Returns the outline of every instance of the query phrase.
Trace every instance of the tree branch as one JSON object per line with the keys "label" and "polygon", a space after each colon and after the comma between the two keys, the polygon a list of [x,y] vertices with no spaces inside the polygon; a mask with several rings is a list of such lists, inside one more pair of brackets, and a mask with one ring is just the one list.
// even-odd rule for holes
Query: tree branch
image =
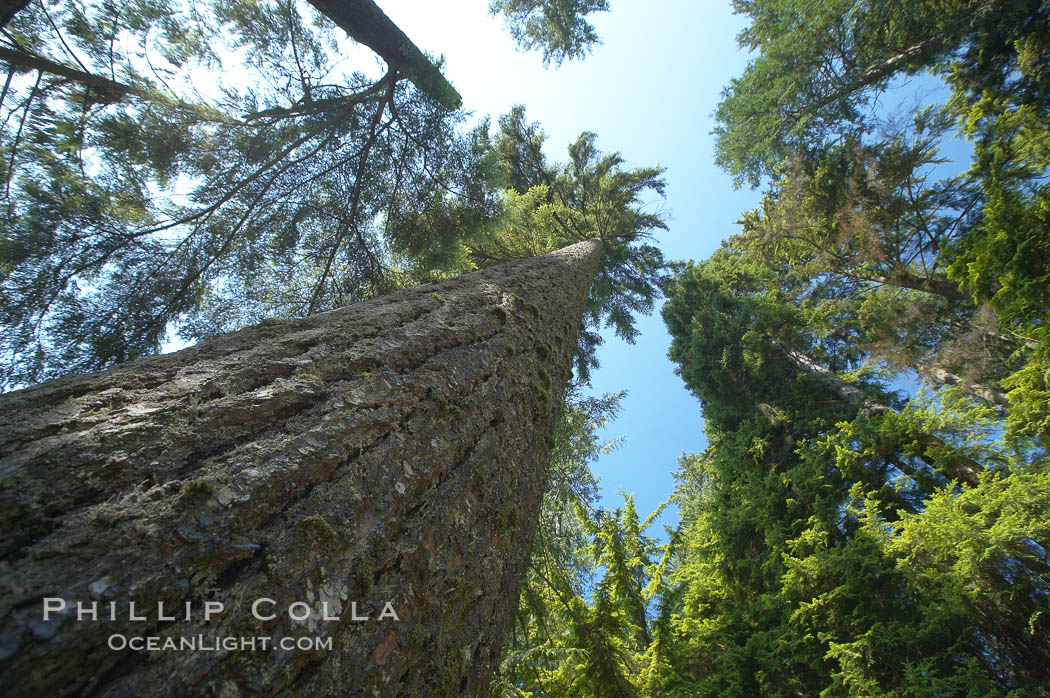
{"label": "tree branch", "polygon": [[444,77],[440,71],[386,15],[372,0],[308,0],[316,9],[330,19],[356,41],[369,47],[385,60],[392,71],[402,74],[426,95],[448,109],[458,109],[462,103],[460,95]]}
{"label": "tree branch", "polygon": [[117,102],[128,94],[150,100],[157,98],[151,91],[129,85],[65,65],[26,51],[16,50],[0,46],[0,59],[9,65],[12,69],[35,70],[63,77],[81,84],[90,89],[107,102]]}

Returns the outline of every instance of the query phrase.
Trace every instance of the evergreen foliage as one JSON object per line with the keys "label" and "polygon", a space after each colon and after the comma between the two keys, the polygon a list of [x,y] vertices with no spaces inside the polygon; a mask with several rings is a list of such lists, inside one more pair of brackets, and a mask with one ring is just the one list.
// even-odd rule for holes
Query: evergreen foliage
{"label": "evergreen foliage", "polygon": [[613,328],[617,335],[631,343],[635,340],[634,314],[652,312],[666,271],[662,252],[651,242],[655,231],[667,228],[664,212],[645,212],[651,194],[663,196],[665,184],[662,167],[627,168],[620,153],[602,153],[597,147],[597,134],[584,132],[568,148],[569,161],[564,164],[549,164],[542,150],[545,138],[539,124],[527,122],[523,106],[499,118],[499,130],[492,145],[497,157],[498,181],[505,189],[505,209],[493,225],[479,227],[474,234],[464,235],[460,240],[470,264],[480,267],[511,259],[542,254],[585,239],[598,238],[604,241],[602,265],[593,283],[576,361],[578,379],[587,381],[590,370],[598,365],[596,349],[602,341],[598,331],[602,325]]}
{"label": "evergreen foliage", "polygon": [[493,14],[503,14],[510,33],[519,45],[526,50],[541,49],[544,64],[560,65],[564,60],[582,59],[591,51],[593,45],[601,43],[593,26],[587,20],[585,16],[593,12],[609,11],[608,0],[492,0],[489,11]]}
{"label": "evergreen foliage", "polygon": [[[471,139],[457,128],[463,117],[431,102],[391,71],[377,82],[340,64],[334,25],[306,3],[266,2],[92,4],[31,4],[10,22],[2,56],[9,69],[3,99],[4,218],[0,226],[3,309],[3,383],[10,387],[73,371],[89,370],[157,351],[171,327],[188,340],[218,334],[265,318],[299,316],[333,308],[405,285],[385,249],[383,214],[443,201],[471,171]],[[239,59],[247,61],[239,82],[219,81],[224,65]],[[203,79],[222,86],[203,96],[192,86]]]}
{"label": "evergreen foliage", "polygon": [[[170,328],[196,339],[269,318],[312,314],[401,287],[546,252],[595,236],[605,243],[577,354],[577,378],[586,382],[603,324],[630,342],[635,336],[634,313],[651,311],[662,290],[677,372],[702,404],[708,447],[680,459],[675,494],[682,522],[661,541],[647,532],[659,510],[642,521],[630,495],[617,511],[600,510],[589,463],[606,449],[596,434],[618,409],[619,395],[568,399],[555,437],[549,481],[515,628],[494,688],[503,696],[1050,696],[1050,330],[1045,323],[1050,301],[1050,11],[1043,1],[734,0],[751,21],[739,41],[757,57],[726,90],[717,114],[717,161],[741,183],[767,187],[758,209],[743,214],[741,231],[705,262],[676,265],[669,279],[653,236],[667,221],[645,207],[665,190],[662,168],[629,168],[620,154],[599,151],[595,133],[581,133],[562,164],[547,161],[544,132],[520,108],[473,128],[390,72],[378,81],[340,68],[331,23],[302,2],[33,4],[14,15],[0,49],[8,71],[1,99],[0,346],[6,387],[154,353]],[[605,0],[493,0],[521,46],[542,49],[545,63],[584,57],[598,38],[585,16],[609,9]],[[924,73],[943,79],[952,93],[946,103],[892,120],[878,100],[894,80]],[[193,71],[218,70],[237,51],[269,78],[206,96],[176,86]],[[954,134],[968,138],[974,158],[963,174],[939,178],[940,142]]]}
{"label": "evergreen foliage", "polygon": [[[685,586],[675,644],[690,691],[697,695],[954,695],[976,690],[979,695],[1039,695],[1045,685],[1046,645],[1038,640],[1048,607],[1043,487],[1048,483],[1043,451],[1021,438],[1003,438],[1002,413],[954,388],[907,399],[863,363],[871,359],[847,337],[836,336],[832,316],[805,294],[807,287],[785,283],[758,258],[727,246],[707,262],[682,269],[672,283],[664,316],[674,339],[670,352],[687,384],[703,402],[709,448],[683,463],[682,560],[673,582]],[[978,463],[981,470],[971,484],[958,477],[961,462]],[[789,358],[801,354],[841,377],[831,378]],[[1028,493],[1005,509],[1004,493],[1015,487]]]}
{"label": "evergreen foliage", "polygon": [[569,399],[557,433],[551,471],[530,566],[519,603],[519,620],[510,639],[493,692],[502,696],[551,696],[644,695],[663,680],[661,618],[653,613],[666,588],[662,583],[669,560],[667,548],[645,533],[660,509],[641,521],[631,496],[625,496],[624,507],[611,512],[597,507],[597,484],[587,464],[616,446],[616,441],[600,444],[596,431],[615,415],[622,393],[601,398]]}
{"label": "evergreen foliage", "polygon": [[[682,520],[668,583],[673,590],[668,695],[804,695],[841,696],[1048,695],[1046,620],[1050,604],[1046,390],[1047,192],[1046,3],[890,3],[757,0],[735,5],[752,20],[740,43],[758,52],[744,76],[728,87],[718,111],[718,161],[741,182],[769,185],[759,208],[743,216],[741,231],[705,262],[678,266],[662,313],[674,340],[669,354],[703,407],[708,448],[682,460],[679,473]],[[915,111],[909,123],[884,117],[875,100],[892,80],[926,71],[942,76],[952,91],[947,104]],[[968,136],[975,155],[968,172],[938,180],[939,142],[954,132]],[[917,376],[927,387],[902,390]]]}

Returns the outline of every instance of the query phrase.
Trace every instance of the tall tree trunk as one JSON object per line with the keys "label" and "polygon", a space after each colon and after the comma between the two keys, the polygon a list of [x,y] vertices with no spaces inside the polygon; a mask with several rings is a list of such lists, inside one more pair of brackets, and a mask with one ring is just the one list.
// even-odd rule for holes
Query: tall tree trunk
{"label": "tall tree trunk", "polygon": [[[549,444],[602,243],[593,239],[545,256],[515,262],[295,321],[263,323],[170,355],[148,358],[96,374],[61,379],[0,397],[0,570],[0,691],[4,696],[265,694],[422,696],[485,694],[514,610],[541,499]],[[215,642],[217,638],[319,638],[333,647],[303,651],[284,648],[145,652],[109,648],[120,636]],[[76,602],[98,601],[98,621],[78,617]],[[45,598],[63,599],[68,607],[44,620]],[[224,610],[205,622],[203,603],[224,603]],[[145,621],[130,620],[130,601]]]}

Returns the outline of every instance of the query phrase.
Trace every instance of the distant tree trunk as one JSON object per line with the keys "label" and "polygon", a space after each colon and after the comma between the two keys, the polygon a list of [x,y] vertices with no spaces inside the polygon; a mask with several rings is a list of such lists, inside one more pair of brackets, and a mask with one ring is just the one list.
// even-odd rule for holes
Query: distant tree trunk
{"label": "distant tree trunk", "polygon": [[462,103],[461,97],[440,71],[387,16],[372,0],[308,0],[316,9],[330,19],[356,41],[369,47],[385,60],[390,68],[403,74],[419,89],[447,109],[458,109]]}
{"label": "distant tree trunk", "polygon": [[973,297],[962,290],[958,283],[945,279],[919,277],[904,270],[896,270],[891,274],[887,276],[855,277],[870,280],[879,284],[920,291],[944,297],[950,300],[958,301],[968,305],[974,305]]}
{"label": "distant tree trunk", "polygon": [[[172,354],[135,361],[98,374],[68,377],[0,397],[0,694],[11,696],[78,695],[485,695],[514,611],[540,504],[549,445],[602,243],[593,239],[541,257],[511,263],[299,320],[265,323]],[[170,638],[320,638],[334,641],[331,650],[131,651],[108,647],[112,635]],[[44,598],[63,598],[70,608],[43,621]],[[76,602],[98,601],[98,621],[76,618]],[[291,620],[284,609],[302,600],[313,614],[302,622]],[[205,623],[202,611],[205,601],[221,601],[226,609]],[[272,620],[255,620],[250,609],[256,599],[271,599],[256,610]],[[387,601],[398,618],[377,619]],[[129,621],[129,602],[148,620]],[[177,620],[158,620],[158,601]],[[321,621],[322,603],[338,621]]]}
{"label": "distant tree trunk", "polygon": [[[985,469],[980,464],[959,451],[935,435],[924,432],[913,432],[906,434],[916,447],[918,457],[932,467],[936,468],[949,478],[973,486],[978,485],[980,473]],[[855,386],[841,379],[828,369],[802,353],[778,344],[777,346],[800,371],[816,377],[823,381],[831,391],[848,404],[858,405],[865,416],[871,417],[894,411],[888,406],[871,400],[864,392]]]}
{"label": "distant tree trunk", "polygon": [[73,68],[29,52],[0,47],[0,60],[10,66],[26,72],[34,70],[65,78],[81,85],[91,91],[95,99],[103,103],[110,103],[119,101],[129,94],[145,99],[156,99],[155,95],[148,90],[126,84],[104,77]]}
{"label": "distant tree trunk", "polygon": [[991,386],[971,382],[937,365],[923,365],[918,367],[919,373],[937,384],[958,386],[969,395],[980,398],[990,403],[1003,407],[1009,407],[1009,399],[1003,391]]}
{"label": "distant tree trunk", "polygon": [[895,55],[870,67],[860,75],[849,80],[816,100],[813,104],[806,107],[809,118],[815,118],[827,107],[836,101],[847,98],[857,91],[870,87],[887,79],[907,67],[908,62],[934,52],[944,45],[945,35],[940,34],[925,39]]}

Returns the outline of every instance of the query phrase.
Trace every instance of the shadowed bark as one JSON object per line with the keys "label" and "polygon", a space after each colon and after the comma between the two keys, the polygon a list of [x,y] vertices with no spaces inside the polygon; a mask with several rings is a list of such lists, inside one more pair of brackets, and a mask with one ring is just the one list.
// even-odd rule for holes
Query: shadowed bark
{"label": "shadowed bark", "polygon": [[[602,244],[595,239],[540,257],[511,263],[296,321],[264,323],[173,354],[135,361],[98,374],[68,377],[0,397],[0,694],[9,696],[72,695],[485,695],[513,614],[539,508],[556,411],[567,380],[591,280],[597,269]],[[284,637],[331,638],[331,650],[131,651],[106,646],[113,634],[167,638]],[[43,598],[65,598],[70,608],[43,621]],[[99,601],[99,620],[76,619],[76,602]],[[284,609],[301,600],[312,610],[307,620],[293,621]],[[226,609],[205,623],[202,611],[205,601],[221,601]],[[272,620],[255,620],[250,604],[261,597],[276,601],[260,610]],[[387,601],[399,619],[377,619]],[[129,601],[147,621],[129,620]],[[159,620],[158,601],[175,620]],[[321,620],[324,603],[337,621]]]}

